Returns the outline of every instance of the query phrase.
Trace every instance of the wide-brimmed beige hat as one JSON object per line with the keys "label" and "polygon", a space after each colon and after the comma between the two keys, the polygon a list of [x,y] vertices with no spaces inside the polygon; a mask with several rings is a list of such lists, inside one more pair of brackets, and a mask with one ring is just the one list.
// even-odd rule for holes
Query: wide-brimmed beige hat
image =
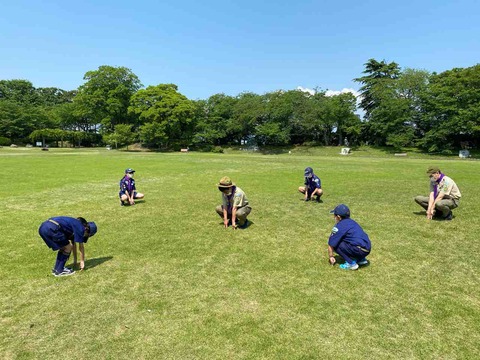
{"label": "wide-brimmed beige hat", "polygon": [[426,172],[429,175],[436,173],[440,173],[442,171],[438,168],[440,167],[432,166],[428,168]]}
{"label": "wide-brimmed beige hat", "polygon": [[220,188],[229,188],[235,186],[235,185],[229,177],[225,176],[226,177],[221,178],[219,183],[216,185]]}

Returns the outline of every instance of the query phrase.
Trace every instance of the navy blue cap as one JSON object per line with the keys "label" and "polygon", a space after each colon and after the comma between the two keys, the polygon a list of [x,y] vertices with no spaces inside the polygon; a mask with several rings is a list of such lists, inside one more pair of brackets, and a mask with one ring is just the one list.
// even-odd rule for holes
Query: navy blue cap
{"label": "navy blue cap", "polygon": [[136,171],[131,168],[127,168],[125,171],[125,173],[133,173]]}
{"label": "navy blue cap", "polygon": [[335,209],[330,211],[331,214],[338,215],[342,217],[350,217],[350,209],[344,204],[339,204],[339,205],[335,207]]}
{"label": "navy blue cap", "polygon": [[90,237],[96,234],[97,230],[97,227],[95,223],[93,222],[88,222],[89,228],[90,228],[89,235]]}
{"label": "navy blue cap", "polygon": [[304,172],[304,176],[307,176],[313,174],[313,169],[311,167],[307,167]]}

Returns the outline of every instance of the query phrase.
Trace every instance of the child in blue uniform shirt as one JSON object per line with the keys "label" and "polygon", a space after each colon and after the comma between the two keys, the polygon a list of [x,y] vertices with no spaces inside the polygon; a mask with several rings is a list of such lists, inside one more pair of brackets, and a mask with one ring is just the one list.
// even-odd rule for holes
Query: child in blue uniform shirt
{"label": "child in blue uniform shirt", "polygon": [[371,243],[369,237],[363,230],[360,225],[350,218],[350,210],[346,205],[340,204],[333,210],[329,212],[333,214],[336,222],[328,241],[328,249],[329,261],[332,266],[337,262],[334,256],[334,251],[345,260],[345,263],[340,265],[340,269],[351,270],[357,270],[359,266],[369,264],[366,258],[369,254],[371,250]]}
{"label": "child in blue uniform shirt", "polygon": [[305,196],[304,200],[307,201],[313,200],[315,195],[315,200],[318,202],[322,201],[320,199],[323,194],[320,178],[314,174],[312,167],[307,167],[304,172],[304,176],[305,180],[304,185],[298,188],[299,192],[303,193]]}
{"label": "child in blue uniform shirt", "polygon": [[126,202],[131,205],[135,205],[135,199],[144,199],[144,194],[137,192],[136,189],[134,177],[135,170],[129,168],[125,170],[125,175],[120,181],[120,189],[119,193],[120,201],[120,206],[124,206]]}
{"label": "child in blue uniform shirt", "polygon": [[69,258],[72,251],[74,252],[74,268],[77,261],[76,250],[77,252],[76,244],[79,243],[80,257],[80,270],[84,269],[85,254],[84,249],[84,245],[88,240],[92,236],[97,232],[97,225],[93,222],[88,222],[82,217],[76,218],[61,216],[53,217],[42,223],[39,229],[39,234],[42,238],[48,247],[54,251],[58,251],[56,261],[51,273],[55,276],[67,276],[76,273],[72,269],[66,268],[65,265]]}

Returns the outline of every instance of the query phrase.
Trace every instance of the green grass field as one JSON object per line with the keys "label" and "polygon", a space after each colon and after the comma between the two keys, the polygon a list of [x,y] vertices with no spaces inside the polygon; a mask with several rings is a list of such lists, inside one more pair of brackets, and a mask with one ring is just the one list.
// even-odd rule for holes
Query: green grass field
{"label": "green grass field", "polygon": [[[272,155],[238,152],[222,154],[134,153],[100,150],[52,149],[47,153],[34,149],[5,149],[0,149],[0,167],[5,174],[0,193],[1,244],[0,249],[0,359],[412,359],[480,359],[480,224],[478,196],[480,161],[421,156],[404,158],[361,150],[349,156],[338,156],[338,147]],[[38,227],[44,220],[57,215],[82,216],[97,223],[99,231],[86,245],[87,270],[65,278],[54,278],[50,273],[55,257],[38,235]],[[342,201],[351,207],[352,215],[371,237],[373,248],[369,266],[356,271],[344,271],[328,265],[325,245],[334,221],[329,211]],[[412,197],[429,192],[425,169],[430,165],[437,165],[457,182],[464,196],[452,222],[427,221]],[[224,229],[214,207],[220,203],[220,194],[215,185],[226,174],[246,192],[252,206],[251,226],[244,230]],[[136,169],[137,189],[146,194],[145,200],[132,207],[119,207],[118,182],[127,166]],[[304,203],[297,189],[303,182],[303,169],[310,165],[322,179],[325,203]]]}

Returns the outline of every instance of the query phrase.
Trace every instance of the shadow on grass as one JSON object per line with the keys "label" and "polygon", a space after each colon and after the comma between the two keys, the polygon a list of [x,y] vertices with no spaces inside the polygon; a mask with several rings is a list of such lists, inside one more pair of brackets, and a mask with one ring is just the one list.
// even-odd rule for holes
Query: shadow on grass
{"label": "shadow on grass", "polygon": [[102,257],[90,259],[87,259],[85,262],[85,269],[82,271],[86,271],[91,269],[104,263],[105,262],[110,260],[113,259],[113,256],[105,256],[107,257]]}
{"label": "shadow on grass", "polygon": [[[136,205],[145,203],[147,201],[144,199],[135,199],[135,204],[133,206],[135,206]],[[127,202],[126,202],[121,206],[128,207],[132,206],[132,205],[131,205]]]}
{"label": "shadow on grass", "polygon": [[319,200],[315,199],[311,200],[312,199],[305,200],[305,198],[303,197],[299,199],[299,200],[303,202],[318,203],[316,204],[321,203],[325,202],[321,199],[317,199]]}
{"label": "shadow on grass", "polygon": [[[448,221],[446,222],[450,221],[442,217],[438,216],[433,216],[432,221],[438,221],[442,222],[443,221]],[[414,215],[426,217],[426,211],[417,211],[412,213],[414,214]],[[455,216],[452,211],[452,219],[456,218],[455,217]]]}
{"label": "shadow on grass", "polygon": [[[336,262],[334,265],[330,265],[333,267],[338,266],[341,264],[345,263],[345,260],[338,254],[334,256]],[[369,259],[367,263],[368,264],[360,265],[359,264],[359,269],[369,267],[371,263]],[[328,262],[329,262],[328,258],[327,261]],[[342,269],[341,269],[339,270],[344,270]],[[345,271],[347,271],[346,269]]]}
{"label": "shadow on grass", "polygon": [[[247,220],[247,222],[244,226],[240,227],[237,227],[237,230],[242,230],[246,229],[252,225],[254,224],[254,222],[250,220]],[[218,222],[220,223],[218,224],[223,226],[225,224],[222,222]],[[231,225],[231,221],[230,220],[228,226],[230,229]]]}

